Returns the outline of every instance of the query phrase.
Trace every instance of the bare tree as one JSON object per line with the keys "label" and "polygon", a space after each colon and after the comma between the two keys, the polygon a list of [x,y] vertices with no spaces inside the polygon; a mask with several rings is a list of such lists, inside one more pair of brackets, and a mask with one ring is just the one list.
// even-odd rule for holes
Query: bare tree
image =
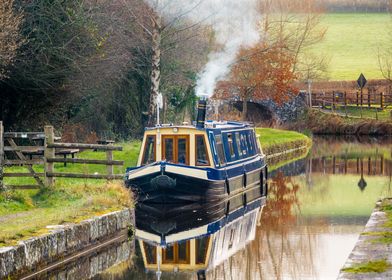
{"label": "bare tree", "polygon": [[7,78],[9,73],[9,69],[14,63],[17,56],[18,51],[23,44],[24,40],[20,32],[21,26],[23,22],[23,13],[14,7],[14,0],[2,0],[0,3],[0,80]]}
{"label": "bare tree", "polygon": [[310,76],[324,76],[327,68],[328,58],[319,56],[316,60],[312,54],[310,48],[324,39],[327,29],[321,26],[320,22],[322,14],[322,10],[317,5],[316,0],[278,0],[274,1],[270,0],[261,0],[261,8],[264,15],[263,29],[269,41],[278,42],[284,48],[292,54],[294,60],[292,69],[298,79],[302,80]]}
{"label": "bare tree", "polygon": [[[138,12],[131,6],[127,0],[123,0],[127,7],[130,14],[134,20],[144,32],[143,37],[148,38],[147,45],[148,51],[144,57],[145,61],[149,61],[151,68],[149,78],[150,88],[148,114],[148,125],[151,126],[155,125],[156,119],[157,102],[157,97],[161,90],[162,68],[162,62],[166,54],[171,55],[171,51],[187,41],[201,34],[201,25],[202,19],[198,22],[192,22],[187,20],[187,15],[200,4],[202,0],[192,4],[180,6],[176,5],[171,5],[167,1],[153,0],[149,1],[150,7],[144,7],[143,11]],[[164,17],[165,13],[169,15]]]}

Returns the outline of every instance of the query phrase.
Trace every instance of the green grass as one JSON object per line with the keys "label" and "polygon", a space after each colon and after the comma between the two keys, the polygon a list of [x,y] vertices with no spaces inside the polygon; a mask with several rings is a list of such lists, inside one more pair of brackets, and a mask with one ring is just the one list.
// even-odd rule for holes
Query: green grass
{"label": "green grass", "polygon": [[[56,179],[55,187],[51,189],[31,190],[10,190],[0,193],[0,246],[5,246],[15,244],[17,240],[23,239],[45,233],[47,225],[60,224],[75,222],[132,205],[132,201],[128,192],[121,181],[109,183],[103,180],[65,179]],[[128,143],[119,143],[123,148],[123,152],[114,152],[114,160],[124,160],[126,166],[135,166],[140,147],[140,140]],[[98,165],[68,164],[66,168],[61,164],[56,164],[55,170],[59,172],[82,173],[105,173],[107,167]],[[78,153],[77,158],[96,159],[104,159],[106,155],[102,152],[87,152]],[[6,184],[23,184],[34,183],[31,179],[15,178],[5,178]],[[26,168],[20,167],[6,168],[5,172],[26,172]],[[115,167],[115,173],[124,174],[124,167]],[[35,171],[42,172],[44,167],[38,166]]]}
{"label": "green grass", "polygon": [[[375,108],[362,107],[362,118],[366,119],[367,118],[374,119],[378,118],[378,120],[391,120],[391,112],[392,112],[391,108],[387,108],[383,110],[379,110],[379,106]],[[353,106],[348,106],[346,110],[343,106],[340,107],[334,110],[336,113],[343,114],[345,115],[347,111],[347,116],[350,117],[360,118],[361,116],[361,110],[359,107]],[[331,107],[327,107],[328,110]]]}
{"label": "green grass", "polygon": [[389,37],[389,30],[392,30],[391,25],[391,18],[389,14],[371,13],[364,14],[358,13],[331,13],[323,15],[321,22],[322,26],[327,27],[326,39],[313,47],[312,50],[316,55],[325,55],[330,58],[329,73],[330,80],[356,80],[361,72],[369,79],[383,78],[379,70],[377,57],[378,49],[388,45]]}
{"label": "green grass", "polygon": [[257,127],[256,132],[260,137],[259,138],[261,145],[263,149],[267,149],[276,145],[292,143],[298,141],[306,141],[306,142],[310,141],[309,137],[301,133],[294,131],[283,130],[279,129],[263,128],[258,128]]}
{"label": "green grass", "polygon": [[380,273],[384,272],[392,266],[385,260],[379,260],[377,261],[371,261],[366,263],[360,264],[342,269],[343,272],[354,273],[354,274],[365,273]]}
{"label": "green grass", "polygon": [[311,139],[307,136],[301,133],[294,131],[266,128],[257,128],[256,132],[259,136],[260,143],[265,154],[269,155],[282,152],[286,150],[297,148],[305,146],[311,146]]}

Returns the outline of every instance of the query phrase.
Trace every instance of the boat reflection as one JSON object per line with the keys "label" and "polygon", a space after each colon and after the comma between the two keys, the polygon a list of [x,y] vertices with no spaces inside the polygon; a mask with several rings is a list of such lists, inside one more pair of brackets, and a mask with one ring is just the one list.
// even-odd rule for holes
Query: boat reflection
{"label": "boat reflection", "polygon": [[241,250],[245,248],[248,243],[255,239],[257,225],[267,198],[253,195],[251,198],[233,199],[216,204],[197,204],[185,205],[180,207],[154,204],[139,204],[136,208],[136,234],[142,255],[144,265],[147,271],[155,271],[158,277],[164,272],[190,272],[197,275],[197,279],[205,279],[206,271],[211,270]]}

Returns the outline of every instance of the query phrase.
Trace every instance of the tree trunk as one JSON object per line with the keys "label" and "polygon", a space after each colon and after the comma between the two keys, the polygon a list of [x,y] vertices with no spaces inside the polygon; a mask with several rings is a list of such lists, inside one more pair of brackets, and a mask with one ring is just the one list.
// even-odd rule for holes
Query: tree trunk
{"label": "tree trunk", "polygon": [[246,94],[243,100],[243,105],[242,116],[242,120],[245,121],[247,120],[248,108],[248,97]]}
{"label": "tree trunk", "polygon": [[242,121],[246,121],[248,120],[247,115],[248,117],[248,103],[252,94],[253,89],[249,87],[248,86],[245,90],[243,100]]}
{"label": "tree trunk", "polygon": [[151,81],[151,86],[149,108],[148,113],[149,117],[148,120],[148,126],[155,126],[156,122],[157,114],[157,97],[159,93],[160,82],[161,72],[160,74],[161,51],[161,18],[157,15],[151,20],[153,21],[152,38],[152,62],[151,77],[150,75]]}

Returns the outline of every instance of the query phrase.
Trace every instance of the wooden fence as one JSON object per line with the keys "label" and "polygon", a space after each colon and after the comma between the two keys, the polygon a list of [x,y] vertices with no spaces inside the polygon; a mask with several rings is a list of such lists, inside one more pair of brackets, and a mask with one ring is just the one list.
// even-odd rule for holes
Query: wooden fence
{"label": "wooden fence", "polygon": [[334,91],[330,92],[312,92],[312,106],[315,106],[324,108],[328,106],[334,108],[338,106],[354,106],[359,107],[378,108],[383,109],[387,107],[392,105],[392,94],[386,94],[382,92],[378,92],[369,90],[371,91],[351,93]]}
{"label": "wooden fence", "polygon": [[[55,142],[54,129],[52,126],[46,126],[44,132],[4,132],[4,127],[0,120],[0,189],[3,189],[5,185],[3,179],[6,177],[29,177],[35,179],[36,185],[6,185],[7,188],[29,189],[40,188],[46,186],[51,188],[54,184],[54,178],[58,177],[65,178],[105,179],[107,180],[122,179],[125,174],[114,174],[114,166],[123,166],[124,162],[113,159],[113,151],[122,151],[122,147],[111,145],[90,144],[76,143],[61,143]],[[67,163],[80,164],[107,165],[106,174],[64,173],[55,171],[55,163],[63,163],[65,166]],[[106,152],[106,160],[86,159],[74,158],[74,154],[80,150],[93,150],[97,152]],[[15,173],[3,172],[5,167],[22,166],[26,168],[28,172],[24,173]],[[36,145],[28,145],[17,144],[20,139],[28,139],[30,143],[35,140],[39,143]],[[33,168],[38,165],[44,165],[44,173],[38,173]],[[5,154],[14,154],[13,158],[8,158]],[[72,158],[66,156],[71,154]],[[55,157],[61,155],[64,157]]]}

